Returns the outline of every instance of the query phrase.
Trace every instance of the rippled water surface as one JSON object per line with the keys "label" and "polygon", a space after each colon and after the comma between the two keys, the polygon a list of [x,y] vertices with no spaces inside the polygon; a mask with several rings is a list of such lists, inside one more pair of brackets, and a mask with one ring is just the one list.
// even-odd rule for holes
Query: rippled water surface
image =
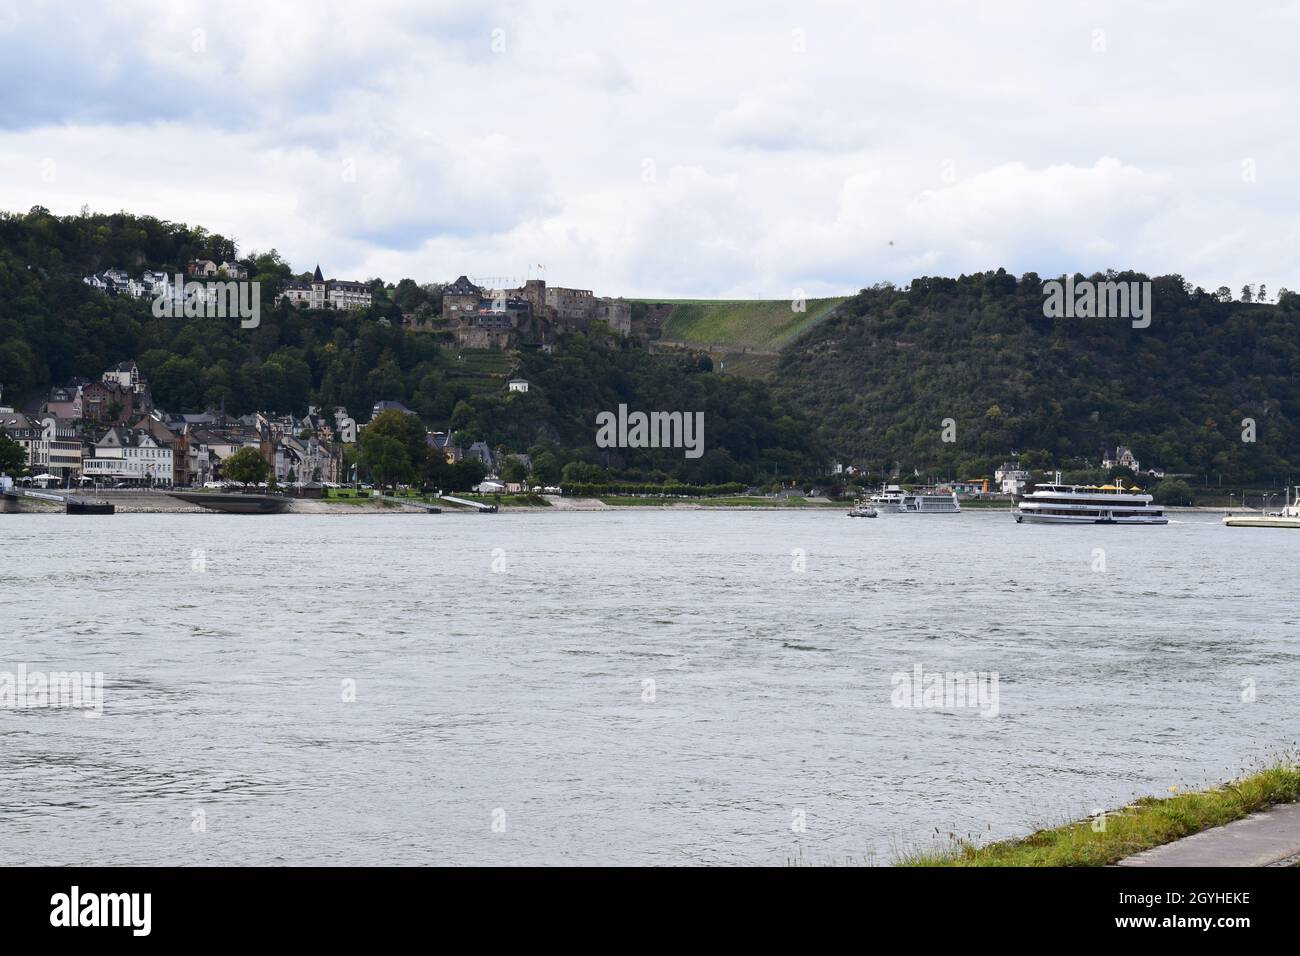
{"label": "rippled water surface", "polygon": [[[881,863],[942,833],[1004,837],[1171,787],[1215,782],[1295,744],[1300,715],[1296,598],[1291,583],[1300,532],[1222,528],[1214,515],[1192,514],[1159,528],[1018,526],[1003,512],[849,520],[834,512],[632,512],[422,516],[0,515],[0,669],[103,671],[105,714],[96,720],[68,710],[0,709],[0,859],[7,863],[488,864]],[[998,672],[1000,715],[989,720],[973,710],[891,707],[891,674],[925,669]]]}

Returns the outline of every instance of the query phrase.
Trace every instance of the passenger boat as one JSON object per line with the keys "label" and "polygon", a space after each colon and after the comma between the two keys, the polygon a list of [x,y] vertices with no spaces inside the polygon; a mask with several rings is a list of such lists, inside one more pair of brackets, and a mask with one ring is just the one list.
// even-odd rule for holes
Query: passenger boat
{"label": "passenger boat", "polygon": [[856,517],[875,518],[878,514],[877,509],[870,504],[865,502],[860,498],[856,498],[853,507],[847,514],[851,517]]}
{"label": "passenger boat", "polygon": [[1294,528],[1300,528],[1300,485],[1294,489],[1294,497],[1289,489],[1287,504],[1281,512],[1267,513],[1256,515],[1229,515],[1222,518],[1224,526],[1233,527]]}
{"label": "passenger boat", "polygon": [[1016,522],[1064,524],[1132,524],[1155,525],[1168,523],[1161,507],[1152,504],[1152,496],[1134,489],[1125,489],[1122,483],[1098,486],[1065,484],[1061,482],[1059,471],[1053,483],[1040,485],[1019,500],[1015,513]]}
{"label": "passenger boat", "polygon": [[930,488],[906,490],[897,485],[887,485],[881,491],[870,498],[871,503],[883,513],[959,513],[960,509],[956,493]]}

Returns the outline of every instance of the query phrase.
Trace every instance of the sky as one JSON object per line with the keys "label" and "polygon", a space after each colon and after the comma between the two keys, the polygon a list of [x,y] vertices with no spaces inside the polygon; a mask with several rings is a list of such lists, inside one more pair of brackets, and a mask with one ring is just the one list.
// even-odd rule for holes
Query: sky
{"label": "sky", "polygon": [[238,240],[240,254],[275,249],[295,268],[347,279],[540,278],[606,295],[718,298],[775,298],[843,294],[878,282],[997,269],[1053,275],[1117,268],[1183,276],[1193,284],[1300,288],[1300,57],[1300,3],[739,2],[290,2],[110,0],[95,3],[6,0],[0,18],[0,209],[139,213],[200,226]]}

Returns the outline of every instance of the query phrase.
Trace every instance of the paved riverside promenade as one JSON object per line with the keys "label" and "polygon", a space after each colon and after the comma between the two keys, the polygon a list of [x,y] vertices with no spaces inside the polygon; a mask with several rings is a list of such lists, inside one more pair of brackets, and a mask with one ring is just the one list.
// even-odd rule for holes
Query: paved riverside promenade
{"label": "paved riverside promenade", "polygon": [[1116,865],[1123,867],[1257,867],[1300,862],[1300,803],[1277,806],[1222,826],[1213,828],[1137,854],[1119,861]]}

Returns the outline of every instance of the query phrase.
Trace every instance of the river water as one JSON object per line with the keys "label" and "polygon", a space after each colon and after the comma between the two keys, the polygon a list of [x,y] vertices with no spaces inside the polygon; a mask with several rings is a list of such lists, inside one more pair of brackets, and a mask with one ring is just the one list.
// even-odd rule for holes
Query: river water
{"label": "river water", "polygon": [[[427,516],[13,515],[0,516],[0,670],[103,672],[103,716],[66,708],[0,707],[0,860],[13,864],[808,864],[889,863],[898,853],[955,835],[1005,838],[1150,794],[1222,780],[1295,746],[1300,718],[1300,615],[1290,583],[1300,532],[1222,528],[1216,515],[1186,514],[1164,528],[1017,526],[1005,512],[847,520],[841,511],[636,511]],[[922,671],[997,674],[996,706],[900,706],[894,675]]]}

